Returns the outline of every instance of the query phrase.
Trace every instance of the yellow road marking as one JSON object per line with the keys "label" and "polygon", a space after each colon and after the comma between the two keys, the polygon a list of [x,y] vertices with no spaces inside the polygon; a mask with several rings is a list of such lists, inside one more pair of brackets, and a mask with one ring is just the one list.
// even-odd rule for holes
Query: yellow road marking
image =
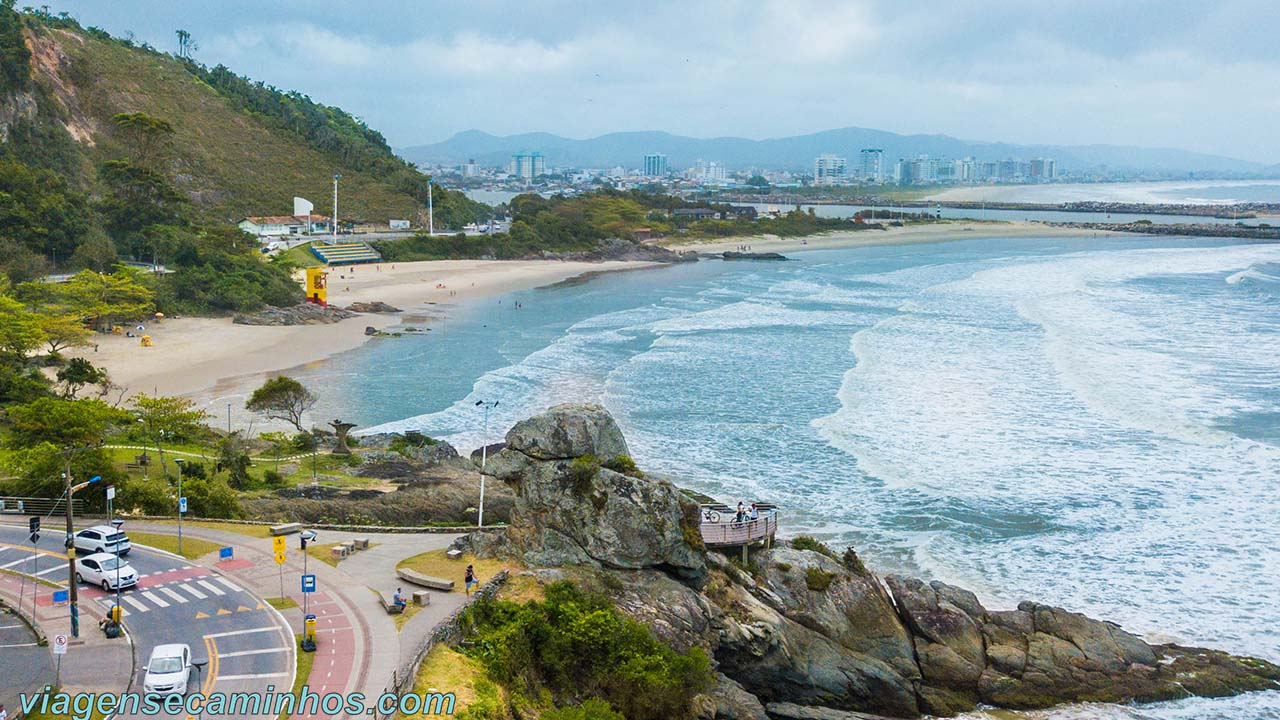
{"label": "yellow road marking", "polygon": [[[19,545],[4,543],[0,543],[0,547],[5,548],[21,550],[31,552],[33,548],[29,545]],[[68,559],[66,554],[40,549],[35,549],[36,553],[55,557],[64,560]]]}
{"label": "yellow road marking", "polygon": [[232,614],[232,612],[224,608],[219,608],[216,613],[219,616]]}
{"label": "yellow road marking", "polygon": [[[205,699],[209,697],[216,682],[220,663],[217,651],[217,646],[214,638],[205,636],[204,640],[208,656],[208,664],[207,668],[209,672],[202,683],[201,692]],[[195,716],[187,715],[185,720],[195,720]]]}
{"label": "yellow road marking", "polygon": [[207,613],[201,611],[196,614],[195,618],[198,619],[206,619],[210,617]]}

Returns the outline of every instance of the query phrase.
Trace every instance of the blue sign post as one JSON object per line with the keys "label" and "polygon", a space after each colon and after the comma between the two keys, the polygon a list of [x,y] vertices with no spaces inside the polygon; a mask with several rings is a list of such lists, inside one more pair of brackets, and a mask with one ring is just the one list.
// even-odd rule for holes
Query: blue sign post
{"label": "blue sign post", "polygon": [[62,605],[69,602],[69,590],[55,590],[52,594],[52,600],[54,604]]}
{"label": "blue sign post", "polygon": [[186,497],[179,497],[179,513],[183,514],[187,513],[188,506]]}
{"label": "blue sign post", "polygon": [[304,593],[314,593],[316,590],[316,576],[313,574],[305,574],[301,576],[301,591]]}
{"label": "blue sign post", "polygon": [[233,559],[233,547],[223,547],[219,549],[219,554],[220,560],[228,560]]}

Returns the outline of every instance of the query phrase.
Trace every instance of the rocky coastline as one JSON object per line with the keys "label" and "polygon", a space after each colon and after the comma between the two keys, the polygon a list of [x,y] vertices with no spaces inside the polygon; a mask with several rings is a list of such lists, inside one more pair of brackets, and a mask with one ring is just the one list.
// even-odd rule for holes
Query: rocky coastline
{"label": "rocky coastline", "polygon": [[707,720],[840,719],[876,717],[951,716],[983,705],[1014,709],[1036,709],[1074,702],[1149,702],[1193,696],[1213,697],[1280,689],[1280,666],[1211,649],[1149,644],[1114,624],[1032,601],[1004,610],[985,608],[972,592],[939,582],[896,576],[881,577],[865,567],[852,547],[840,554],[813,541],[754,548],[747,563],[703,547],[698,505],[669,481],[645,477],[631,464],[625,439],[612,417],[600,406],[561,405],[513,426],[503,448],[489,456],[486,473],[506,484],[515,497],[506,534],[474,533],[459,539],[454,547],[483,556],[517,559],[539,583],[567,579],[602,594],[678,651],[701,647],[717,663],[717,686],[698,698],[689,715]]}

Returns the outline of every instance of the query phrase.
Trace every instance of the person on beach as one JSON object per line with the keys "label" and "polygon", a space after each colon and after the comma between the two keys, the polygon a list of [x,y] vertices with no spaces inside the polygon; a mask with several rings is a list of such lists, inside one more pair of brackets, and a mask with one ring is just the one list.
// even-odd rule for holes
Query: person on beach
{"label": "person on beach", "polygon": [[466,568],[464,577],[465,591],[468,596],[470,596],[473,585],[478,584],[474,571],[473,565],[468,565]]}

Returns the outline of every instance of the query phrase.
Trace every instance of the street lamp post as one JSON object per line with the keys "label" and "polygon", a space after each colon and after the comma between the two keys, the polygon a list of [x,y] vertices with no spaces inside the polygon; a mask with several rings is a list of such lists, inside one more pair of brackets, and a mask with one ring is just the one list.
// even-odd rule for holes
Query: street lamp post
{"label": "street lamp post", "polygon": [[64,476],[66,485],[65,498],[66,535],[65,544],[68,561],[68,595],[72,637],[79,638],[78,585],[76,581],[76,555],[74,543],[73,498],[75,491],[100,480],[102,476],[95,476],[85,483],[73,486],[71,463],[73,457],[76,453],[100,447],[96,444],[91,446],[71,447],[63,449],[64,463]]}
{"label": "street lamp post", "polygon": [[177,515],[178,537],[178,554],[182,556],[183,552],[182,518],[184,513],[183,502],[182,479],[182,470],[186,460],[179,458],[175,458],[175,462],[177,469],[178,514]]}
{"label": "street lamp post", "polygon": [[500,401],[489,401],[477,400],[474,405],[484,407],[484,416],[482,438],[482,462],[480,472],[480,493],[477,526],[483,528],[483,522],[485,487],[486,480],[484,472],[487,461],[487,438],[489,415],[490,410],[497,407]]}
{"label": "street lamp post", "polygon": [[[123,562],[117,553],[116,562],[116,600],[115,604],[118,609],[121,605],[120,567]],[[110,522],[117,532],[119,532],[125,521],[113,517]],[[109,508],[109,515],[112,513]]]}
{"label": "street lamp post", "polygon": [[337,241],[338,225],[338,183],[341,177],[341,174],[333,174],[333,224],[331,230],[332,239],[335,245]]}

